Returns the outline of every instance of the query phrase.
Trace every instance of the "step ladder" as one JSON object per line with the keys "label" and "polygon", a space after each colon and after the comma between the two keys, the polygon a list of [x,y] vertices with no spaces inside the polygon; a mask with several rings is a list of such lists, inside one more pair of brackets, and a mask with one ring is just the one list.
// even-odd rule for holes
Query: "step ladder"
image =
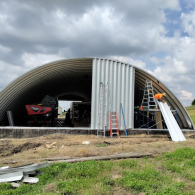
{"label": "step ladder", "polygon": [[114,134],[115,135],[119,136],[119,132],[118,125],[117,116],[116,112],[111,112],[110,115],[110,135],[112,138]]}
{"label": "step ladder", "polygon": [[[149,136],[149,124],[151,120],[150,117],[152,113],[155,109],[157,109],[158,106],[157,105],[156,98],[155,100],[153,88],[152,81],[150,81],[146,80],[145,84],[143,97],[141,105],[142,108],[143,106],[143,110],[142,111],[140,110],[141,113],[140,122],[143,122],[143,125],[139,126],[142,128],[147,128],[147,132]],[[155,116],[155,120],[153,118],[152,121],[155,121],[156,121],[156,117]],[[147,113],[146,117],[144,113],[146,111]]]}
{"label": "step ladder", "polygon": [[146,107],[147,107],[148,110],[157,108],[157,104],[155,100],[154,95],[152,81],[148,81],[146,80],[145,84],[144,93],[141,105],[143,108]]}
{"label": "step ladder", "polygon": [[99,102],[99,120],[98,127],[99,127],[97,131],[97,139],[98,137],[99,136],[103,136],[105,139],[105,133],[107,125],[107,104],[108,88],[108,84],[103,84],[101,81],[100,85],[100,89]]}

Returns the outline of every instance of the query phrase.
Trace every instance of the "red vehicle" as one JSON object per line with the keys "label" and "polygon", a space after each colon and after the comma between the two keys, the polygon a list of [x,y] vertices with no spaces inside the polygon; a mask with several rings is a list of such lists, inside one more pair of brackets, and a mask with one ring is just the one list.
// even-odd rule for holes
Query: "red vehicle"
{"label": "red vehicle", "polygon": [[49,114],[52,110],[53,109],[49,107],[45,107],[38,105],[27,105],[25,106],[27,111],[28,115],[41,115],[48,114],[49,116]]}
{"label": "red vehicle", "polygon": [[54,119],[57,108],[57,103],[56,99],[48,95],[42,100],[41,104],[39,104],[25,105],[27,112],[29,116],[28,125],[33,126],[31,125],[42,126],[48,126],[52,125],[52,120]]}

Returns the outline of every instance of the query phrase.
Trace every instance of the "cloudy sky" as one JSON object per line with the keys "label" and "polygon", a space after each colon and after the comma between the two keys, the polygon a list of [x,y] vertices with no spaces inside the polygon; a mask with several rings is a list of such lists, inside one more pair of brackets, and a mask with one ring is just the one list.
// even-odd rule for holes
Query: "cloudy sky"
{"label": "cloudy sky", "polygon": [[60,59],[83,57],[103,57],[120,60],[140,67],[148,71],[155,76],[170,88],[185,106],[190,105],[195,96],[195,8],[195,0],[119,0],[32,0],[0,0],[0,90],[4,88],[12,81],[19,76],[32,69],[45,63]]}

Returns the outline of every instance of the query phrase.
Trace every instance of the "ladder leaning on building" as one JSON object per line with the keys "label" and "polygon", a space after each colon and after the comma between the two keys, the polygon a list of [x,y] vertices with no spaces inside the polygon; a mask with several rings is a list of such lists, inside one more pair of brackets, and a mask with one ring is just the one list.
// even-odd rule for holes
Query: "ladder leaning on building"
{"label": "ladder leaning on building", "polygon": [[100,86],[99,103],[99,120],[98,127],[99,127],[97,131],[97,139],[98,137],[99,136],[103,136],[105,139],[105,133],[107,125],[107,107],[108,91],[108,84],[103,84],[101,81]]}

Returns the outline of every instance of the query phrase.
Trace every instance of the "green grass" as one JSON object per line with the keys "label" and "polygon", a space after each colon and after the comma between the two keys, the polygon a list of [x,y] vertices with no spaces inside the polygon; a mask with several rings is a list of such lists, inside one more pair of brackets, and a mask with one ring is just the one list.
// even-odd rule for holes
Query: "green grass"
{"label": "green grass", "polygon": [[186,109],[192,120],[195,125],[195,105],[191,106],[186,107]]}
{"label": "green grass", "polygon": [[194,124],[195,124],[195,115],[190,115],[191,118]]}
{"label": "green grass", "polygon": [[185,107],[187,111],[191,110],[195,110],[195,105],[191,106]]}
{"label": "green grass", "polygon": [[105,144],[101,144],[95,146],[97,147],[107,147],[107,144],[103,143]]}
{"label": "green grass", "polygon": [[145,158],[133,160],[132,159],[107,161],[90,161],[72,164],[68,163],[54,163],[49,167],[41,169],[44,174],[39,176],[39,182],[33,185],[27,184],[21,184],[20,188],[14,189],[10,184],[0,183],[0,195],[29,194],[62,194],[71,195],[82,194],[86,195],[111,194],[115,193],[120,194],[129,194],[162,195],[190,195],[195,194],[195,149],[185,147],[177,150],[171,153],[166,153],[162,156],[154,158]]}

